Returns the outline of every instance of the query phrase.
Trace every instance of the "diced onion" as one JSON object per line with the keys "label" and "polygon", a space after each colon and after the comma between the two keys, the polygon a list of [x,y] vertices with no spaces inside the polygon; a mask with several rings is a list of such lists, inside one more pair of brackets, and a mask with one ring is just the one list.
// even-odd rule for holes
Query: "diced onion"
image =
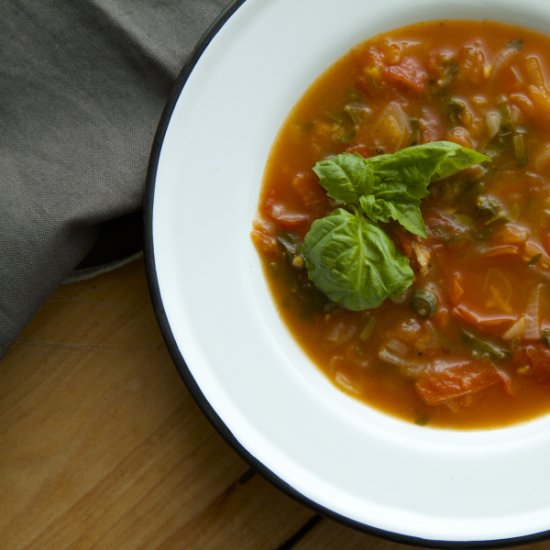
{"label": "diced onion", "polygon": [[395,151],[407,145],[410,139],[411,133],[410,119],[398,102],[392,100],[384,109],[380,114],[373,128],[373,132],[379,141],[379,145],[383,146],[389,151]]}
{"label": "diced onion", "polygon": [[499,54],[493,64],[491,72],[491,77],[494,79],[498,77],[499,73],[511,64],[515,59],[518,55],[518,50],[511,48],[504,48]]}
{"label": "diced onion", "polygon": [[347,324],[341,321],[336,322],[331,324],[327,327],[325,334],[325,339],[331,343],[331,344],[340,345],[344,344],[352,338],[355,332],[356,328],[355,326]]}
{"label": "diced onion", "polygon": [[487,273],[484,285],[484,290],[487,292],[489,297],[486,303],[487,307],[497,308],[507,313],[512,311],[510,304],[513,292],[511,283],[504,273],[500,269],[490,268]]}
{"label": "diced onion", "polygon": [[525,316],[521,316],[504,334],[502,338],[507,341],[522,339],[525,333],[525,329],[526,325]]}
{"label": "diced onion", "polygon": [[419,242],[413,241],[412,243],[412,247],[416,257],[421,269],[421,274],[426,275],[427,274],[431,258],[431,253],[429,249],[425,246]]}
{"label": "diced onion", "polygon": [[526,58],[525,62],[525,66],[529,82],[535,86],[545,87],[545,81],[540,61],[538,57],[533,55]]}
{"label": "diced onion", "polygon": [[386,348],[382,348],[378,354],[379,359],[387,363],[400,367],[408,367],[409,362],[404,358],[396,353],[392,352]]}
{"label": "diced onion", "polygon": [[391,339],[386,345],[388,349],[401,355],[406,355],[409,351],[409,346],[400,340],[395,339]]}
{"label": "diced onion", "polygon": [[351,393],[358,395],[361,393],[361,388],[354,384],[346,374],[338,370],[335,375],[335,382],[345,390]]}
{"label": "diced onion", "polygon": [[541,336],[540,325],[541,321],[540,316],[540,310],[542,290],[544,285],[537,285],[530,293],[526,310],[525,319],[525,327],[524,338],[527,340],[540,340]]}
{"label": "diced onion", "polygon": [[488,135],[488,139],[491,139],[496,136],[499,132],[501,127],[502,119],[501,114],[497,111],[489,111],[486,115],[485,119],[487,128]]}

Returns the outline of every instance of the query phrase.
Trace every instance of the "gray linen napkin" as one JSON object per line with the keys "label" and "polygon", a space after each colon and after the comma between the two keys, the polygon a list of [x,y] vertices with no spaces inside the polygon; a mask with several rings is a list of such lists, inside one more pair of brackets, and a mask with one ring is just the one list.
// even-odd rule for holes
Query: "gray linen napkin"
{"label": "gray linen napkin", "polygon": [[201,35],[230,0],[0,0],[0,183],[2,190],[0,205],[0,356],[4,354],[27,321],[55,288],[72,274],[103,232],[104,242],[109,240],[110,221],[139,215],[149,154],[155,130],[173,82]]}

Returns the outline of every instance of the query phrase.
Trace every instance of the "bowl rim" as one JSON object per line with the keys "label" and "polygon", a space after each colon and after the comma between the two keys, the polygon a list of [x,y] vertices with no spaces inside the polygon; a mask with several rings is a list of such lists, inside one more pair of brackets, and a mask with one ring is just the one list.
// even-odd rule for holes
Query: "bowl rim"
{"label": "bowl rim", "polygon": [[256,471],[272,484],[292,498],[305,505],[315,512],[361,532],[404,544],[434,548],[498,548],[540,542],[550,538],[550,530],[503,539],[455,541],[423,538],[378,528],[345,516],[317,502],[303,494],[275,473],[255,456],[236,438],[208,400],[193,376],[174,337],[162,300],[155,262],[153,230],[153,217],[157,171],[166,133],[179,98],[189,78],[212,40],[238,10],[248,0],[232,0],[218,15],[198,41],[174,82],[159,120],[151,148],[148,164],[143,202],[143,240],[144,260],[149,292],[154,312],[165,343],[179,374],[194,400],[214,428],[237,453]]}

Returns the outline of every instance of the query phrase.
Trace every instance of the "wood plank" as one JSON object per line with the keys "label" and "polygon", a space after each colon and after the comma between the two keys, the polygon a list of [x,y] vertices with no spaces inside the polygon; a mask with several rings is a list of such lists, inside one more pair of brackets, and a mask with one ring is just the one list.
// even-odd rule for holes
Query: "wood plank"
{"label": "wood plank", "polygon": [[[327,518],[323,518],[323,520],[316,525],[315,529],[311,530],[298,542],[293,547],[294,550],[331,550],[335,548],[349,550],[418,550],[426,547],[409,545],[391,541],[359,531],[343,525]],[[541,542],[513,547],[517,550],[550,550],[550,541]]]}
{"label": "wood plank", "polygon": [[0,364],[0,545],[3,549],[46,548],[252,548],[275,547],[286,540],[314,514],[310,510],[292,500],[257,475],[251,475],[248,465],[234,452],[207,421],[183,385],[162,340],[149,300],[142,260],[113,273],[60,288],[36,316]]}
{"label": "wood plank", "polygon": [[315,528],[304,536],[295,546],[295,550],[319,550],[337,548],[344,548],[347,550],[356,550],[368,548],[370,550],[412,550],[420,547],[415,547],[390,541],[364,533],[341,524],[330,519],[324,518]]}

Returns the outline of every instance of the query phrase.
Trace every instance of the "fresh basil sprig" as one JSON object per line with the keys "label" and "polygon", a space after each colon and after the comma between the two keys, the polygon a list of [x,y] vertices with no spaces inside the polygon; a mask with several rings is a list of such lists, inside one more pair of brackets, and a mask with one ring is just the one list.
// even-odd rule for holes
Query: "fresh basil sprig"
{"label": "fresh basil sprig", "polygon": [[378,224],[395,220],[411,233],[425,238],[426,231],[420,208],[420,201],[427,196],[429,183],[448,177],[464,169],[491,160],[487,156],[451,142],[440,141],[406,148],[392,154],[381,155],[367,159],[358,154],[341,154],[318,162],[314,168],[321,184],[332,198],[352,211],[338,208],[328,216],[315,221],[306,235],[302,248],[309,279],[334,302],[347,309],[356,311],[378,307],[386,298],[395,298],[411,285],[414,277],[408,259],[398,252],[392,240]]}

